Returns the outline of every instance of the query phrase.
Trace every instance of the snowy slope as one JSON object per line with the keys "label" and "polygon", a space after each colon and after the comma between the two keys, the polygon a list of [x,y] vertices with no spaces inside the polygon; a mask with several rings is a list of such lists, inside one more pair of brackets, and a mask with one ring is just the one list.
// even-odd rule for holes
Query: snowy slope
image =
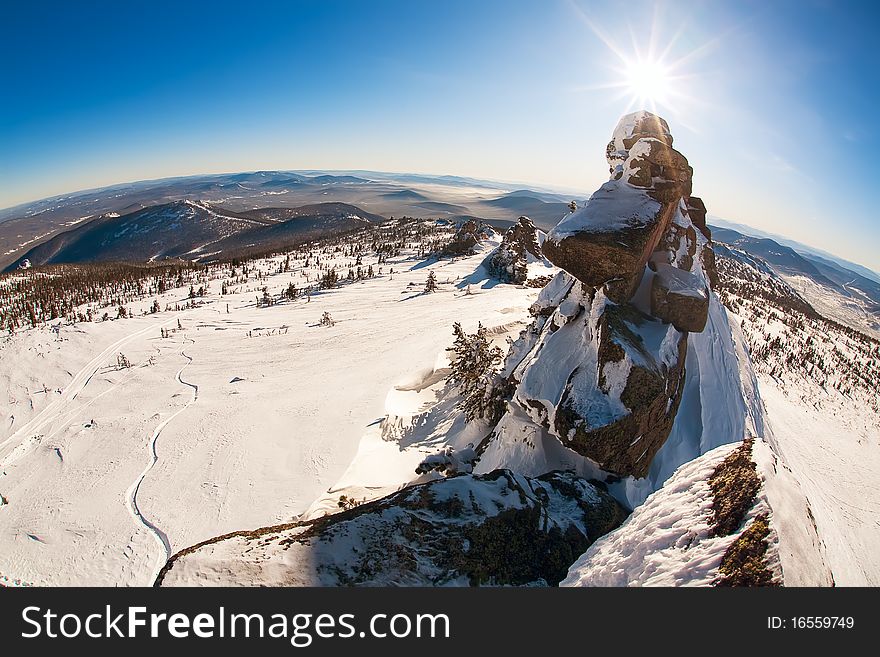
{"label": "snowy slope", "polygon": [[[537,293],[535,289],[473,285],[468,296],[455,283],[473,272],[487,253],[433,264],[417,257],[418,240],[411,240],[406,249],[383,264],[383,274],[305,298],[258,308],[263,286],[276,299],[291,282],[301,288],[317,280],[316,256],[345,270],[355,259],[332,251],[312,254],[309,268],[301,258],[285,273],[282,257],[252,265],[248,282],[230,286],[230,294],[220,297],[221,278],[209,281],[205,303],[194,308],[104,322],[61,325],[57,337],[50,327],[20,331],[2,342],[2,373],[9,397],[1,400],[3,424],[0,430],[0,493],[7,501],[0,509],[0,576],[40,584],[149,584],[169,553],[225,532],[291,520],[338,480],[352,461],[362,437],[386,412],[386,395],[397,385],[407,386],[420,371],[431,370],[451,340],[452,317],[472,331],[479,320],[491,326],[517,326]],[[160,297],[161,307],[186,301],[187,289],[173,289]],[[435,271],[440,289],[435,294],[422,294],[428,269]],[[124,352],[134,367],[117,370],[117,353]],[[128,307],[138,315],[152,303],[152,296]],[[318,325],[325,310],[336,320],[332,327]],[[379,268],[375,255],[361,263]],[[168,338],[160,338],[160,328],[174,329]]]}
{"label": "snowy slope", "polygon": [[573,564],[561,586],[714,586],[723,576],[719,569],[727,552],[760,515],[768,518],[770,527],[764,561],[774,581],[789,586],[803,585],[826,586],[834,583],[824,550],[815,528],[809,521],[809,508],[796,482],[766,442],[757,440],[752,448],[751,457],[756,464],[760,480],[760,488],[741,525],[730,535],[713,534],[713,493],[709,481],[723,460],[739,449],[740,445],[727,445],[716,448],[681,466],[662,488],[650,495],[643,505],[639,506],[618,530],[601,538]]}
{"label": "snowy slope", "polygon": [[[809,522],[817,527],[835,582],[842,585],[877,585],[880,581],[880,561],[873,546],[880,542],[879,502],[877,473],[880,469],[880,400],[876,392],[880,376],[880,341],[846,326],[845,317],[824,317],[813,310],[790,284],[791,277],[782,278],[758,262],[736,257],[719,258],[723,302],[735,312],[753,361],[766,413],[765,437],[799,483],[809,503],[811,514]],[[824,313],[846,304],[847,299],[827,302],[828,290],[822,298],[814,294],[805,297]]]}

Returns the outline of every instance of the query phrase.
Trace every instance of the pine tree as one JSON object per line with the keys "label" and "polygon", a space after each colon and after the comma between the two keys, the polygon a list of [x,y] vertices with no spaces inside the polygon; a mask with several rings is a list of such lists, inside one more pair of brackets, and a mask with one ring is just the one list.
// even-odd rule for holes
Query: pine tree
{"label": "pine tree", "polygon": [[431,270],[426,281],[425,289],[425,293],[434,293],[437,289],[437,283],[435,273]]}
{"label": "pine tree", "polygon": [[331,289],[336,287],[338,283],[338,275],[335,270],[328,269],[323,276],[320,281],[319,286],[322,289]]}
{"label": "pine tree", "polygon": [[494,422],[499,417],[503,406],[499,389],[495,384],[495,369],[502,359],[503,354],[500,348],[490,346],[486,328],[479,324],[476,334],[469,335],[464,332],[460,324],[456,322],[452,327],[455,338],[454,345],[446,350],[452,352],[450,381],[458,385],[462,398],[461,406],[468,421],[484,417]]}

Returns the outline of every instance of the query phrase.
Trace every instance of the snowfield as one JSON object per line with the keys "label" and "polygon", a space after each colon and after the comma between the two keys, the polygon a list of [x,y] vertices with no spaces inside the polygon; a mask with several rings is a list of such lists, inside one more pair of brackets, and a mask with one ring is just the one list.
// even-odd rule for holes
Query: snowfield
{"label": "snowfield", "polygon": [[[383,275],[293,301],[257,308],[258,287],[277,294],[291,282],[302,287],[306,272],[314,282],[317,273],[298,267],[265,277],[221,298],[219,281],[212,281],[204,305],[192,309],[103,322],[61,326],[57,334],[49,327],[21,332],[2,343],[0,377],[9,394],[0,407],[0,493],[6,501],[0,509],[0,577],[45,585],[150,585],[170,553],[226,532],[290,521],[302,513],[348,470],[364,437],[386,414],[389,389],[412,387],[422,372],[432,373],[452,341],[452,321],[473,332],[479,320],[502,336],[520,330],[538,290],[472,282],[469,296],[455,284],[475,271],[497,238],[470,257],[427,264],[410,252],[387,261]],[[440,289],[432,294],[422,294],[429,269],[435,271]],[[186,290],[177,288],[160,297],[162,305],[186,299]],[[132,362],[132,368],[116,368],[120,351]],[[279,269],[280,258],[260,265],[266,272]],[[332,314],[334,326],[318,325],[323,312]],[[168,338],[160,337],[161,328],[172,330]],[[375,479],[384,480],[377,462]],[[410,404],[402,390],[400,404]],[[384,452],[394,458],[397,446]]]}
{"label": "snowfield", "polygon": [[[591,348],[571,317],[580,305],[564,299],[573,287],[564,273],[540,289],[497,283],[482,265],[501,239],[496,233],[470,256],[439,260],[425,257],[453,230],[428,223],[380,260],[356,235],[272,258],[231,265],[205,283],[205,295],[193,297],[188,284],[126,304],[129,318],[71,324],[57,319],[0,340],[0,517],[0,584],[71,585],[151,585],[172,554],[236,531],[229,541],[213,541],[179,566],[169,583],[241,582],[260,583],[339,583],[302,566],[308,555],[284,555],[260,542],[252,564],[231,571],[225,561],[251,549],[272,525],[319,519],[344,507],[389,496],[414,483],[437,482],[443,475],[421,463],[468,463],[493,427],[484,421],[464,422],[458,391],[448,380],[453,321],[471,334],[481,322],[493,344],[507,351],[533,319],[528,310],[553,307],[558,328],[548,336],[542,363],[524,383],[552,414],[575,361]],[[730,286],[711,296],[707,329],[690,335],[683,394],[672,431],[643,479],[609,478],[607,491],[633,511],[620,528],[602,537],[577,559],[562,584],[583,586],[706,585],[718,581],[721,558],[755,517],[769,516],[767,567],[786,585],[880,585],[880,415],[873,379],[880,347],[842,328],[800,315],[778,279],[779,307],[743,287]],[[606,477],[596,464],[569,449],[531,417],[527,405],[513,398],[495,431],[505,440],[491,442],[473,471],[477,477],[508,467],[515,477],[538,477],[551,470],[572,470],[586,479]],[[752,454],[762,485],[742,527],[731,535],[710,538],[710,474],[746,436],[756,437]],[[669,328],[656,322],[641,337],[659,354]],[[302,295],[329,270],[336,266],[342,285]],[[766,286],[772,281],[743,267],[726,275]],[[530,263],[529,277],[556,275],[556,268]],[[370,267],[376,275],[345,278],[345,271]],[[436,275],[438,291],[424,292],[429,271]],[[387,525],[363,521],[364,536]],[[283,563],[300,559],[292,580]],[[292,284],[301,292],[294,300],[283,296]],[[452,478],[437,491],[464,485]],[[846,302],[823,299],[823,310]],[[297,537],[303,528],[278,530]],[[206,581],[200,558],[212,574]],[[162,311],[148,312],[155,299]]]}

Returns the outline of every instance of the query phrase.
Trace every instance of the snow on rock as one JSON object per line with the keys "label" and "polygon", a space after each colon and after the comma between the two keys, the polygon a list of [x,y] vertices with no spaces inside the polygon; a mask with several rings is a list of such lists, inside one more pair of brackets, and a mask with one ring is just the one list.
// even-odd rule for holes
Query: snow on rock
{"label": "snow on rock", "polygon": [[[705,205],[689,196],[691,170],[682,156],[670,151],[671,137],[665,121],[643,112],[622,118],[609,147],[609,159],[620,157],[626,166],[584,208],[565,218],[544,243],[544,252],[565,269],[546,286],[530,310],[536,319],[512,346],[503,373],[515,388],[506,413],[486,443],[477,472],[508,465],[533,474],[564,465],[586,475],[603,477],[618,497],[632,507],[641,503],[681,465],[718,446],[742,440],[745,435],[764,435],[763,413],[750,362],[737,331],[708,285],[705,262],[714,262],[710,240],[703,230]],[[606,227],[620,228],[618,204],[633,198],[647,198],[653,209],[664,208],[659,225],[634,229],[641,241],[619,240],[612,249],[629,259],[636,291],[622,293],[611,283],[601,284],[606,275],[592,277],[598,255],[590,250],[604,247],[596,236]],[[556,258],[567,240],[572,257]],[[619,260],[613,261],[607,275],[621,271]],[[688,215],[693,206],[697,224]],[[658,195],[658,182],[666,185]],[[653,175],[638,179],[646,171]]]}
{"label": "snow on rock", "polygon": [[705,327],[708,316],[709,293],[703,282],[702,278],[688,271],[666,264],[658,264],[653,278],[651,292],[651,314],[659,319],[672,324],[681,331],[701,332]]}
{"label": "snow on rock", "polygon": [[659,139],[671,147],[673,143],[673,138],[667,122],[660,117],[646,111],[642,110],[622,116],[613,132],[612,137],[606,148],[606,156],[612,176],[619,166],[620,170],[630,155],[630,149],[643,137]]}
{"label": "snow on rock", "polygon": [[458,227],[455,234],[442,251],[443,255],[452,256],[470,255],[474,252],[475,247],[482,242],[495,235],[494,229],[490,226],[481,221],[471,219],[461,223]]}
{"label": "snow on rock", "polygon": [[489,272],[505,283],[524,284],[529,280],[551,275],[556,271],[552,264],[544,257],[540,247],[546,235],[537,229],[528,217],[522,216],[504,235],[501,242],[494,252],[487,257],[484,265]]}
{"label": "snow on rock", "polygon": [[443,450],[425,457],[416,469],[416,474],[425,474],[434,471],[450,475],[471,473],[478,456],[474,448],[470,446],[457,450],[450,446],[446,446]]}
{"label": "snow on rock", "polygon": [[171,559],[157,581],[164,586],[187,585],[288,586],[393,585],[432,586],[556,584],[564,576],[571,560],[594,540],[619,525],[626,513],[621,506],[603,490],[571,473],[553,472],[538,478],[528,478],[503,469],[481,476],[462,475],[414,486],[384,498],[316,521],[271,527],[227,535],[184,550]]}
{"label": "snow on rock", "polygon": [[689,336],[681,401],[669,436],[654,458],[647,476],[641,479],[626,479],[612,487],[632,507],[642,503],[647,495],[661,486],[679,466],[719,446],[740,441],[747,435],[764,436],[766,431],[764,411],[750,359],[737,324],[712,293],[706,330]]}
{"label": "snow on rock", "polygon": [[613,281],[621,289],[616,298],[625,301],[631,297],[650,254],[657,244],[669,220],[671,210],[665,209],[644,190],[634,188],[622,181],[609,181],[593,194],[585,206],[566,216],[548,235],[542,250],[551,262],[591,287],[598,287]]}
{"label": "snow on rock", "polygon": [[737,536],[709,539],[712,498],[708,480],[715,468],[736,446],[723,446],[682,466],[668,482],[639,506],[616,532],[599,540],[573,564],[561,586],[645,586],[650,585],[671,586],[709,584],[717,577],[717,570],[724,552]]}
{"label": "snow on rock", "polygon": [[543,287],[536,300],[531,307],[529,312],[533,315],[542,315],[546,316],[551,313],[557,308],[568,293],[575,281],[575,279],[567,272],[563,271],[559,271],[551,280],[548,284]]}
{"label": "snow on rock", "polygon": [[[731,547],[762,525],[768,528],[762,541],[764,553],[759,562],[764,570],[763,584],[808,585],[828,585],[833,583],[818,535],[809,521],[809,508],[800,487],[766,441],[756,441],[718,447],[682,465],[666,483],[635,510],[619,529],[596,542],[572,566],[561,586],[703,586],[743,582],[744,573],[737,572],[736,553]],[[722,469],[747,454],[757,477],[753,494],[731,502],[750,483],[737,472],[723,486],[712,481]],[[724,530],[718,519],[737,502],[743,503],[731,531]]]}

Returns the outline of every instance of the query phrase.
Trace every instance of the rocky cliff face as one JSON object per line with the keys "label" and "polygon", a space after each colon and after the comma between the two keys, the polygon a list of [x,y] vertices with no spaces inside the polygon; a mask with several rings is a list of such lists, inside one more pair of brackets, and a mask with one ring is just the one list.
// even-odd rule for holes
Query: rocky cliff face
{"label": "rocky cliff face", "polygon": [[702,200],[691,195],[693,170],[684,156],[672,147],[673,139],[666,121],[646,111],[622,117],[605,152],[612,176],[582,208],[567,215],[549,234],[542,247],[544,256],[563,270],[544,290],[532,310],[536,320],[511,351],[504,373],[515,390],[508,414],[485,447],[491,463],[492,442],[511,440],[511,426],[526,417],[567,448],[597,464],[600,469],[617,477],[646,477],[653,459],[670,434],[683,395],[689,334],[703,331],[708,320],[711,290],[707,269],[714,263]]}

